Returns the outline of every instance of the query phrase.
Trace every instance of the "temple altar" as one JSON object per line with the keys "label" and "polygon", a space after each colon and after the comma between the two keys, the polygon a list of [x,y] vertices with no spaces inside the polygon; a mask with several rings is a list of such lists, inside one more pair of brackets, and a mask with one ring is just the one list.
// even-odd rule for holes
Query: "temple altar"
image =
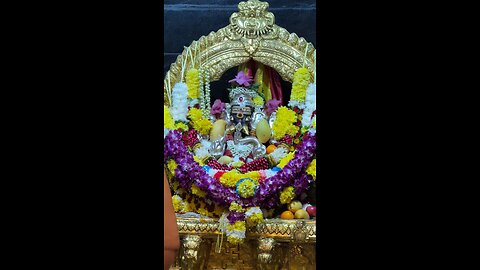
{"label": "temple altar", "polygon": [[[232,14],[228,25],[191,43],[170,67],[164,79],[164,150],[166,174],[170,184],[182,246],[171,269],[273,269],[277,270],[316,269],[316,206],[311,191],[315,189],[316,173],[316,51],[313,44],[275,24],[275,15],[268,11],[269,3],[257,0],[249,0],[238,4],[239,11]],[[229,81],[232,85],[228,90],[228,100],[211,100],[210,95],[210,82],[220,80],[225,71],[238,67],[238,75]],[[279,92],[273,93],[279,79],[292,83],[291,97],[278,98]]]}
{"label": "temple altar", "polygon": [[316,261],[315,251],[316,233],[316,220],[305,221],[272,219],[268,220],[247,232],[247,242],[237,245],[230,245],[224,241],[222,246],[218,246],[220,232],[218,228],[219,224],[217,220],[207,219],[179,218],[177,222],[182,241],[182,246],[175,264],[171,269],[229,269],[250,270],[254,269],[277,270],[290,269],[288,270],[303,269],[307,270],[315,269]]}

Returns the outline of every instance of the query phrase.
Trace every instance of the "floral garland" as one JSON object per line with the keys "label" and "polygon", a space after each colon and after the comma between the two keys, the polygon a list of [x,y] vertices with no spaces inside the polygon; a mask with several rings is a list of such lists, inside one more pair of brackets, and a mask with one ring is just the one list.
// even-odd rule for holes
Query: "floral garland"
{"label": "floral garland", "polygon": [[188,116],[191,121],[190,122],[195,130],[197,130],[200,134],[204,135],[208,135],[210,131],[213,126],[209,119],[205,118],[201,109],[193,108],[192,107],[188,113]]}
{"label": "floral garland", "polygon": [[193,99],[198,99],[199,97],[200,82],[199,77],[199,71],[193,68],[188,71],[187,70],[186,78],[186,82],[188,90],[188,98]]}
{"label": "floral garland", "polygon": [[278,140],[282,138],[286,135],[295,136],[300,128],[294,124],[297,122],[297,116],[295,112],[291,110],[286,107],[282,106],[277,109],[276,116],[275,120],[272,127],[274,139]]}
{"label": "floral garland", "polygon": [[[236,202],[243,207],[251,207],[260,206],[269,209],[277,205],[267,199],[290,184],[295,186],[295,194],[299,194],[304,191],[313,180],[312,176],[302,173],[312,161],[315,154],[316,146],[315,135],[310,132],[306,133],[302,139],[302,141],[296,148],[295,154],[287,164],[282,168],[276,167],[278,171],[275,175],[260,182],[256,190],[255,196],[243,198],[238,194],[236,188],[231,187],[238,177],[230,177],[230,175],[240,174],[234,170],[227,173],[222,173],[222,175],[228,175],[222,181],[218,181],[206,172],[211,168],[208,166],[200,166],[195,160],[182,140],[181,132],[177,130],[173,130],[166,136],[165,141],[164,156],[174,160],[178,166],[174,170],[175,174],[174,176],[182,188],[189,190],[194,182],[198,188],[206,192],[206,196],[211,200],[220,205],[228,205],[232,202]],[[223,181],[227,185],[222,184]]]}
{"label": "floral garland", "polygon": [[[164,155],[174,195],[172,199],[175,211],[179,213],[194,212],[211,217],[220,217],[221,228],[227,236],[228,242],[235,244],[243,241],[247,227],[255,226],[263,221],[263,213],[261,209],[272,209],[280,204],[286,204],[302,194],[316,178],[316,164],[315,153],[316,147],[315,84],[308,84],[310,77],[307,68],[300,68],[295,72],[290,105],[293,109],[279,107],[280,101],[270,100],[266,105],[264,99],[260,94],[252,100],[256,106],[266,106],[267,115],[274,113],[275,117],[272,127],[272,137],[287,148],[279,147],[270,155],[277,165],[272,168],[258,166],[248,169],[246,161],[224,157],[223,161],[212,158],[207,151],[211,143],[197,135],[208,135],[213,125],[205,111],[219,118],[225,108],[225,104],[218,100],[210,108],[197,104],[203,82],[202,72],[196,69],[189,70],[186,75],[186,84],[176,83],[172,95],[174,107],[170,108],[164,107],[164,136],[165,140]],[[252,78],[248,76],[240,73],[233,81],[248,86]]]}
{"label": "floral garland", "polygon": [[187,122],[188,106],[187,102],[188,94],[188,88],[187,84],[183,83],[176,83],[173,88],[172,93],[172,104],[176,104],[170,108],[170,112],[174,121],[180,121]]}

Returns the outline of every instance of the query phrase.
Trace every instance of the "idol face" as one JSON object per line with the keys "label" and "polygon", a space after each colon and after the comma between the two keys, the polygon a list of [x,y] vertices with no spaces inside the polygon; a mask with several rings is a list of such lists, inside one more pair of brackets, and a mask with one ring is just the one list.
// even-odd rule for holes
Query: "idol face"
{"label": "idol face", "polygon": [[231,114],[232,120],[235,124],[240,123],[243,125],[247,124],[251,121],[252,109],[250,106],[241,106],[235,105],[231,107]]}

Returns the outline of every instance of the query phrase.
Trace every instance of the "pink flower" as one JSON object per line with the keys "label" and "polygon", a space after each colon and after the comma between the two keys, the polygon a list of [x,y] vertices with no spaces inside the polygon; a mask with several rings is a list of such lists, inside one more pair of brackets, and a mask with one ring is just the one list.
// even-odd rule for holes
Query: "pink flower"
{"label": "pink flower", "polygon": [[244,71],[240,71],[235,78],[229,81],[230,83],[235,82],[241,86],[241,85],[248,86],[246,87],[250,86],[250,82],[252,82],[253,81],[252,76],[245,74],[245,72]]}
{"label": "pink flower", "polygon": [[281,106],[281,101],[279,100],[274,99],[267,101],[266,105],[267,109],[267,113],[271,114],[272,113],[279,107],[280,104]]}
{"label": "pink flower", "polygon": [[222,113],[222,112],[225,108],[225,103],[223,103],[220,99],[216,99],[214,103],[211,108],[211,114],[213,115]]}

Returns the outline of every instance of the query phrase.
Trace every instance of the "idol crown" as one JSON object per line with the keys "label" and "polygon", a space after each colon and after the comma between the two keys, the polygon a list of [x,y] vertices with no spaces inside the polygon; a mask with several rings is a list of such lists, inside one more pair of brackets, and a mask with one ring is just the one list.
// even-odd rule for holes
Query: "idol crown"
{"label": "idol crown", "polygon": [[244,15],[252,17],[257,16],[266,12],[269,6],[270,5],[266,2],[262,2],[257,0],[250,0],[246,2],[239,2],[238,6],[240,13],[244,14]]}
{"label": "idol crown", "polygon": [[242,87],[238,87],[231,89],[229,94],[230,104],[233,105],[238,105],[249,106],[254,107],[253,98],[257,96],[258,95],[256,91],[254,90]]}

